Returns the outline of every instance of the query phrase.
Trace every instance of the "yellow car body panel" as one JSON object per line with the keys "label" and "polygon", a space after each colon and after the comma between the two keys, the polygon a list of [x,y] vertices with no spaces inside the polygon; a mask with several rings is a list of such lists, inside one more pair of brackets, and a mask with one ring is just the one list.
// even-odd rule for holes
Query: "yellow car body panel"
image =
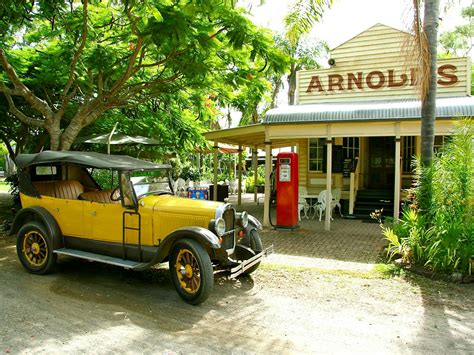
{"label": "yellow car body panel", "polygon": [[141,245],[148,246],[158,245],[170,234],[176,230],[188,226],[195,226],[208,228],[210,221],[216,217],[216,210],[221,206],[223,202],[216,202],[184,198],[167,195],[156,196],[152,195],[139,199],[140,226],[138,216],[134,210],[124,208],[121,204],[102,203],[80,200],[61,199],[47,196],[33,197],[24,194],[20,194],[23,207],[40,206],[48,210],[55,219],[64,235],[105,242],[122,243],[123,233],[123,223],[125,219],[125,244],[139,245],[138,236],[138,227],[141,231]]}
{"label": "yellow car body panel", "polygon": [[154,234],[154,240],[155,244],[159,244],[167,236],[177,229],[188,226],[193,226],[202,227],[208,229],[210,221],[216,217],[216,211],[222,204],[222,202],[217,202],[177,197],[170,195],[163,195],[159,196],[148,196],[141,199],[139,203],[140,211],[145,210],[150,210],[150,215],[153,215],[152,219]]}
{"label": "yellow car body panel", "polygon": [[[123,225],[123,215],[124,211],[135,212],[132,210],[126,210],[119,204],[100,203],[88,201],[83,201],[84,211],[84,224],[87,225],[88,231],[84,238],[107,242],[122,243]],[[131,224],[130,222],[131,218],[126,218],[127,224]],[[129,227],[138,228],[134,225],[130,225]],[[130,237],[130,232],[125,235]],[[137,240],[134,244],[138,244],[138,237]],[[136,231],[134,234],[138,234]]]}
{"label": "yellow car body panel", "polygon": [[44,208],[54,217],[64,235],[83,238],[87,237],[86,226],[84,223],[83,212],[83,201],[77,200],[60,199],[47,196],[41,196],[41,198],[33,197],[20,193],[21,203],[23,208],[35,206],[40,206]]}

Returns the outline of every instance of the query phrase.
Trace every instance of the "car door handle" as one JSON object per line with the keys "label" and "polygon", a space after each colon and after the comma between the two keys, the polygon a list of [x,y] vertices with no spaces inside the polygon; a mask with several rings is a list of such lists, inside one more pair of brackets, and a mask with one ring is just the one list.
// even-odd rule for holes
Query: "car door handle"
{"label": "car door handle", "polygon": [[91,211],[91,216],[96,216],[97,214],[96,210],[95,212],[94,210],[92,213]]}

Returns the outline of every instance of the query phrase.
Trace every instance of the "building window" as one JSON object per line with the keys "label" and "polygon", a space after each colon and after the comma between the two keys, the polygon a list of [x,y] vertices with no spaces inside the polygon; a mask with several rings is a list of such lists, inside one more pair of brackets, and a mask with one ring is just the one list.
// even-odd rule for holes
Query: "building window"
{"label": "building window", "polygon": [[325,142],[325,138],[310,138],[309,141],[309,171],[323,172],[323,157]]}
{"label": "building window", "polygon": [[343,138],[343,154],[344,154],[343,158],[346,159],[350,159],[355,160],[355,158],[359,156],[359,138],[357,137],[346,137],[348,138]]}
{"label": "building window", "polygon": [[403,150],[402,151],[402,172],[405,173],[410,173],[412,172],[411,163],[412,165],[412,160],[414,157],[416,153],[415,136],[403,136],[402,139]]}
{"label": "building window", "polygon": [[437,153],[440,151],[440,150],[444,145],[447,141],[447,138],[449,137],[443,136],[435,136],[434,141],[434,152]]}

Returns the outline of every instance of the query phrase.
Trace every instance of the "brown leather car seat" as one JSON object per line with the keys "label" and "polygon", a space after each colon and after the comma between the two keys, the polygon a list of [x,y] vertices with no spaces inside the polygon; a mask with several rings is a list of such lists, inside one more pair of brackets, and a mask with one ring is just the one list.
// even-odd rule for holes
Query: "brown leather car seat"
{"label": "brown leather car seat", "polygon": [[84,200],[95,202],[104,203],[119,203],[119,201],[113,201],[111,198],[111,194],[114,190],[100,190],[96,191],[91,191],[82,193],[79,197],[79,199]]}
{"label": "brown leather car seat", "polygon": [[75,180],[63,180],[59,181],[49,181],[33,182],[33,185],[39,193],[41,195],[64,199],[77,199],[84,191],[84,187],[79,181]]}

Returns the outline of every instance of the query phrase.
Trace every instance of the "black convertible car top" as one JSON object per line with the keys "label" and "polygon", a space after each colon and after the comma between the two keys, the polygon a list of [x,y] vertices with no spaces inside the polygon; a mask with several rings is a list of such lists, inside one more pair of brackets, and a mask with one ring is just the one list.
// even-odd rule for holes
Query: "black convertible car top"
{"label": "black convertible car top", "polygon": [[28,166],[55,163],[65,163],[74,164],[101,169],[111,169],[124,171],[137,170],[144,170],[167,169],[171,168],[171,165],[167,164],[157,164],[141,160],[125,155],[109,155],[95,152],[73,151],[45,151],[35,154],[19,154],[16,159],[17,167],[22,169]]}

